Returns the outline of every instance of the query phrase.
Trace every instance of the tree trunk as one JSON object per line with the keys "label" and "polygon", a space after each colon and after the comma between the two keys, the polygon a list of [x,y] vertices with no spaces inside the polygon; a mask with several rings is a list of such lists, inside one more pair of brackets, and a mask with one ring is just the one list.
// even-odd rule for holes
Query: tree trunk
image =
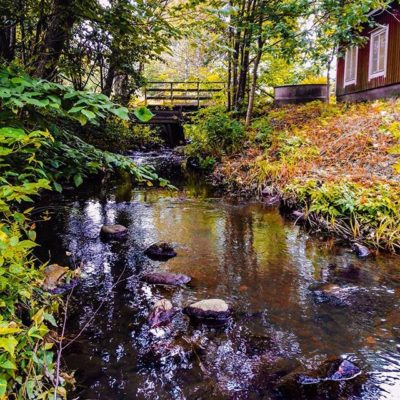
{"label": "tree trunk", "polygon": [[258,78],[258,71],[259,65],[261,61],[264,46],[265,42],[265,38],[263,38],[263,32],[262,28],[263,20],[263,11],[262,13],[263,6],[263,2],[261,2],[260,7],[258,21],[258,30],[257,49],[257,53],[256,57],[254,61],[252,81],[249,94],[248,105],[246,115],[246,119],[245,124],[247,127],[250,126],[253,112],[255,96],[256,89]]}
{"label": "tree trunk", "polygon": [[234,50],[232,60],[232,73],[231,96],[231,109],[237,109],[238,83],[239,55],[240,57],[242,38],[242,31],[240,26],[243,20],[245,14],[246,6],[248,0],[242,0],[240,11],[238,15],[231,25],[236,27],[236,32],[234,32],[232,45]]}
{"label": "tree trunk", "polygon": [[330,101],[330,87],[331,81],[330,77],[331,67],[336,51],[336,46],[334,46],[330,57],[328,61],[327,72],[327,102],[329,105]]}
{"label": "tree trunk", "polygon": [[129,82],[129,78],[127,74],[125,73],[119,73],[115,78],[114,86],[115,92],[115,98],[118,103],[122,105],[127,106],[129,103],[130,97]]}
{"label": "tree trunk", "polygon": [[38,77],[51,80],[56,74],[59,59],[67,41],[71,34],[72,28],[77,17],[74,11],[74,0],[54,0],[52,10],[53,17],[50,21],[44,37],[43,44],[38,47],[39,54],[37,54],[37,60],[34,66],[33,74]]}
{"label": "tree trunk", "polygon": [[116,70],[113,64],[111,62],[110,64],[107,73],[107,74],[104,80],[104,87],[102,93],[107,96],[110,97],[112,92],[113,85],[116,72]]}
{"label": "tree trunk", "polygon": [[245,125],[250,127],[253,112],[255,96],[256,89],[258,77],[258,69],[261,59],[262,53],[262,49],[259,49],[257,56],[254,62],[253,71],[252,83],[250,88],[248,104]]}
{"label": "tree trunk", "polygon": [[241,111],[243,106],[244,101],[246,96],[247,80],[248,73],[250,64],[250,45],[252,40],[254,28],[254,23],[256,11],[257,0],[249,0],[247,4],[245,20],[244,22],[245,26],[242,42],[240,47],[240,51],[241,55],[240,60],[239,75],[238,79],[237,92],[235,100],[235,107],[236,111]]}
{"label": "tree trunk", "polygon": [[9,26],[5,26],[2,28],[0,28],[0,58],[1,58],[9,62],[13,60],[15,48],[15,25],[13,24]]}

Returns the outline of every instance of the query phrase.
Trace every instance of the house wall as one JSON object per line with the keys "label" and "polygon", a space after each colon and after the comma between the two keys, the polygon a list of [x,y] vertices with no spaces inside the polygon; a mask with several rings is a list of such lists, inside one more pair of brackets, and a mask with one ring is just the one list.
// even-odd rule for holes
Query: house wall
{"label": "house wall", "polygon": [[[350,101],[365,100],[396,95],[400,95],[400,4],[391,9],[391,13],[385,11],[380,15],[376,16],[375,20],[380,24],[389,26],[388,53],[386,77],[379,77],[368,80],[369,66],[370,44],[369,40],[364,46],[359,48],[358,55],[357,82],[355,84],[344,87],[344,74],[345,62],[344,58],[338,59],[337,72],[336,93],[339,101]],[[362,34],[370,38],[370,33],[377,28],[367,28]]]}

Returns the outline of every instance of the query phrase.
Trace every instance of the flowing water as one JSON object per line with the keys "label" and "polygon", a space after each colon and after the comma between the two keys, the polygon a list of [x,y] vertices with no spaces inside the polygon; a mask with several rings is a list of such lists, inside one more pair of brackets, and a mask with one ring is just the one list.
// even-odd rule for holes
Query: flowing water
{"label": "flowing water", "polygon": [[[70,398],[89,399],[373,399],[400,399],[400,257],[381,255],[360,261],[345,247],[335,245],[334,240],[312,237],[279,214],[278,210],[256,202],[232,200],[214,195],[198,176],[185,181],[180,190],[134,189],[126,180],[114,185],[96,183],[51,201],[52,219],[39,227],[39,236],[42,243],[41,257],[65,265],[81,265],[82,278],[72,295],[67,327],[67,338],[77,338],[63,353],[65,367],[76,372],[77,388]],[[224,326],[209,326],[192,323],[184,314],[178,314],[169,326],[150,330],[146,320],[155,302],[163,297],[179,308],[201,299],[218,298],[226,300],[233,309],[232,319]],[[350,359],[363,373],[354,380],[303,385],[293,377],[299,371],[306,376],[332,357]],[[144,273],[159,270],[183,273],[193,277],[189,285],[177,288],[148,285],[139,280]],[[152,261],[142,253],[151,244],[160,240],[174,243],[178,256],[166,262]],[[122,242],[103,242],[98,235],[103,223],[119,223],[129,228],[129,238]],[[340,301],[333,301],[329,294],[311,290],[318,282],[332,284]],[[83,333],[75,337],[88,324]]]}

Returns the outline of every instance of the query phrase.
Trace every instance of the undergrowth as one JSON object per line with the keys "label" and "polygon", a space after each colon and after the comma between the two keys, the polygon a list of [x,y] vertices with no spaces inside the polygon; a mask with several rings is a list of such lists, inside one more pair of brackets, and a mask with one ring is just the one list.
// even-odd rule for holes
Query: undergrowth
{"label": "undergrowth", "polygon": [[191,117],[191,123],[184,126],[185,130],[185,134],[189,141],[189,145],[185,148],[186,156],[198,158],[199,167],[203,169],[211,169],[214,165],[216,160],[219,160],[221,156],[231,154],[238,150],[243,143],[245,138],[245,132],[244,127],[241,122],[231,117],[226,111],[224,106],[214,106],[198,110],[200,111]]}
{"label": "undergrowth", "polygon": [[269,109],[264,115],[259,115],[248,132],[246,145],[231,157],[224,157],[214,174],[216,180],[225,184],[228,189],[253,194],[280,194],[289,207],[304,209],[309,223],[314,227],[324,228],[350,240],[363,241],[371,245],[393,251],[400,251],[400,174],[400,144],[400,100],[390,100],[371,103],[330,105],[316,102],[305,105]]}

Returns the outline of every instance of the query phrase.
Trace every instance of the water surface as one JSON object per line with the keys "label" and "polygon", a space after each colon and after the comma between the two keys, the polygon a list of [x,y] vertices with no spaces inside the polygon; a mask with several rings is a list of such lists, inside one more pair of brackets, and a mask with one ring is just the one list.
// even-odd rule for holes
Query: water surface
{"label": "water surface", "polygon": [[[286,221],[277,210],[256,202],[241,202],[213,196],[205,186],[195,184],[176,192],[155,189],[135,190],[127,183],[112,188],[98,184],[52,201],[53,219],[40,227],[39,236],[43,244],[41,256],[55,262],[82,267],[82,280],[74,291],[69,317],[67,333],[71,339],[91,320],[90,324],[81,337],[64,352],[65,367],[76,371],[77,388],[70,398],[91,399],[287,399],[396,399],[400,398],[400,322],[399,307],[400,258],[384,254],[360,261],[345,247],[335,245],[335,241],[310,236],[290,221]],[[146,319],[154,303],[160,298],[167,298],[178,308],[209,297],[225,299],[234,309],[232,320],[224,327],[210,327],[192,324],[184,315],[178,315],[170,326],[150,331]],[[310,371],[332,356],[350,359],[363,370],[363,379],[309,389],[282,393],[278,382],[295,370]],[[194,279],[188,287],[172,288],[151,286],[140,281],[142,274],[159,270],[185,273]],[[308,288],[317,282],[329,282],[356,293],[348,303],[339,305],[319,301]],[[179,256],[166,262],[151,261],[142,254],[149,245],[160,240],[172,242]],[[118,223],[129,227],[129,238],[123,243],[104,243],[99,236],[100,227],[106,223]]]}

